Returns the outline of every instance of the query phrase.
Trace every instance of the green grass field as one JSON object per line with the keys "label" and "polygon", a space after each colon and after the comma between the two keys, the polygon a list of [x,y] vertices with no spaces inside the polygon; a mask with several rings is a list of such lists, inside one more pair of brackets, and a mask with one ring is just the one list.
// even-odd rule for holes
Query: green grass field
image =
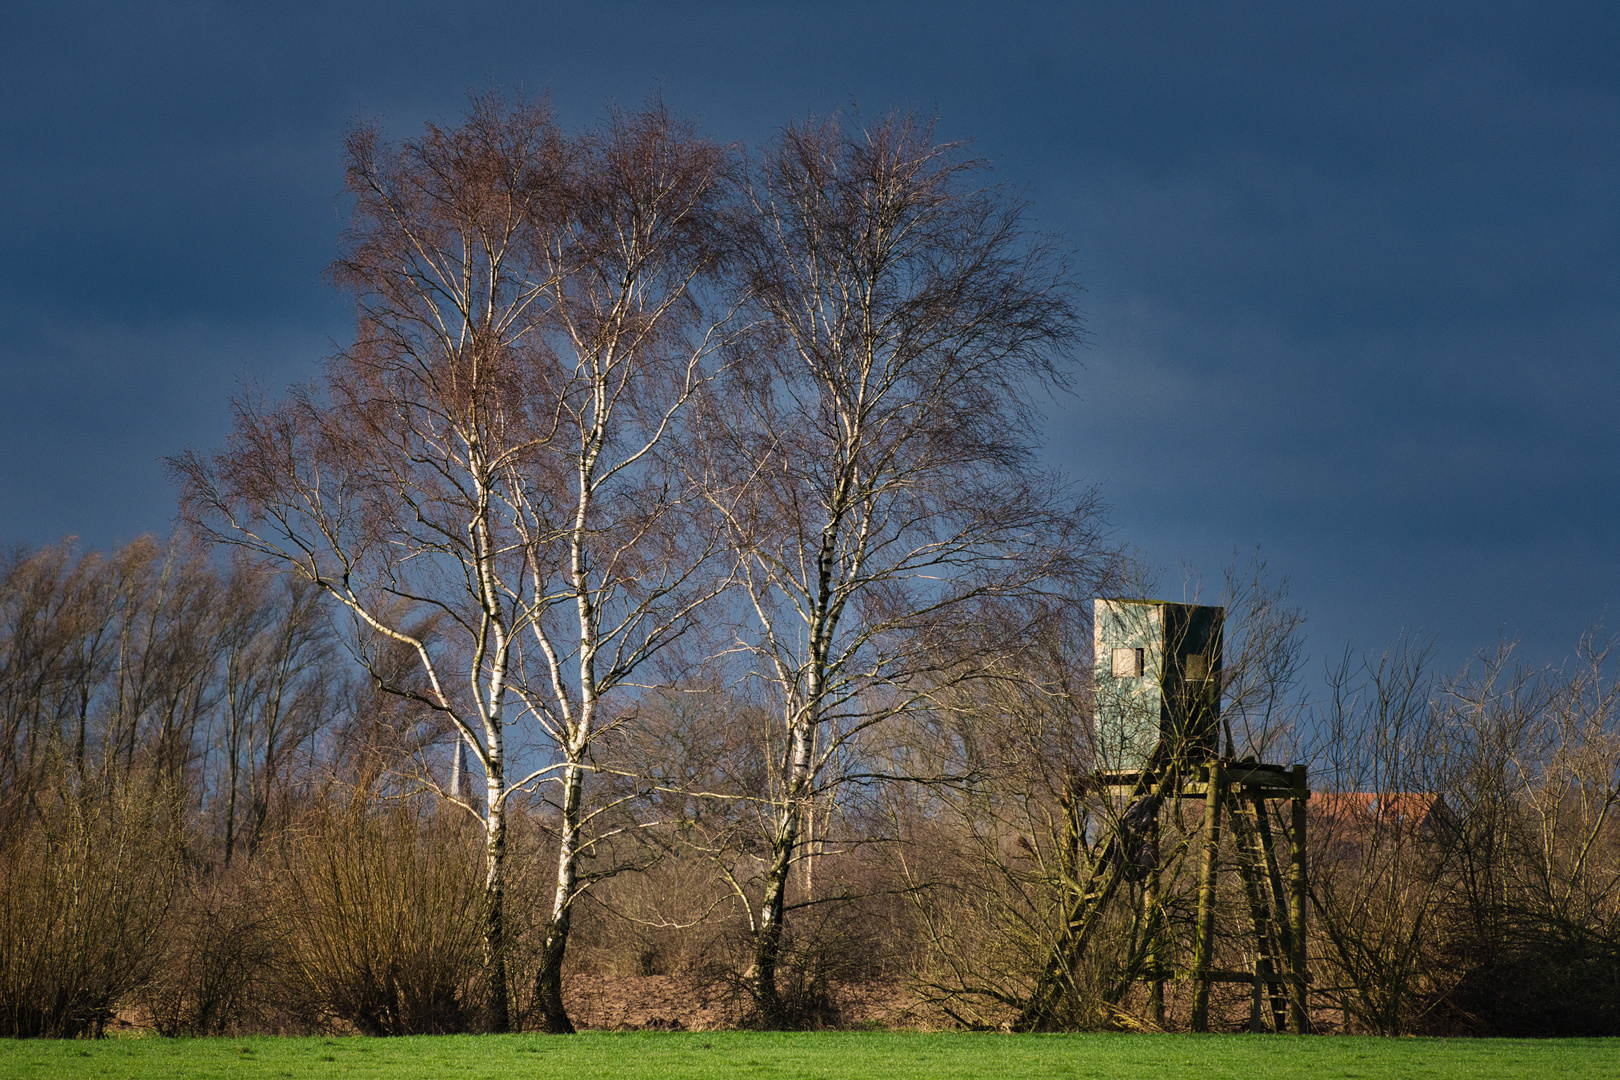
{"label": "green grass field", "polygon": [[769,1034],[720,1032],[712,1033],[588,1033],[573,1037],[475,1036],[401,1038],[110,1039],[99,1041],[0,1040],[0,1078],[211,1078],[352,1077],[565,1080],[614,1077],[678,1078],[773,1077],[837,1080],[947,1080],[989,1077],[1250,1080],[1389,1078],[1609,1080],[1620,1076],[1620,1040],[1460,1040],[1164,1035],[1028,1035],[888,1033]]}

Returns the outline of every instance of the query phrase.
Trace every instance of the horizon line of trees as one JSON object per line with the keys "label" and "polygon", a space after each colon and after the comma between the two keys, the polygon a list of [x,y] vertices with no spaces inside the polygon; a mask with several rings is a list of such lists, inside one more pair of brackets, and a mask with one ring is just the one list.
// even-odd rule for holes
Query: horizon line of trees
{"label": "horizon line of trees", "polygon": [[[9,1035],[96,1035],[120,1015],[165,1033],[338,1030],[391,1034],[487,1029],[480,823],[445,797],[464,768],[448,725],[380,690],[342,656],[341,628],[307,583],[144,537],[110,554],[59,545],[8,556],[0,579],[0,1021]],[[1088,628],[1081,618],[1046,628],[1009,678],[952,687],[936,707],[826,767],[847,782],[841,800],[818,799],[795,860],[779,975],[785,1013],[767,1020],[751,987],[756,919],[747,892],[769,873],[774,802],[766,754],[780,717],[717,684],[672,684],[643,698],[595,747],[592,783],[609,803],[567,980],[579,993],[604,976],[677,975],[696,1015],[741,1025],[795,1027],[864,1023],[858,989],[884,985],[910,1003],[896,1021],[999,1028],[1016,1021],[1065,931],[1062,912],[1099,860],[1121,808],[1089,789]],[[1592,635],[1566,667],[1526,667],[1505,647],[1445,675],[1419,643],[1336,665],[1325,701],[1298,700],[1299,617],[1254,574],[1229,578],[1220,599],[1233,613],[1223,700],[1231,756],[1308,760],[1312,771],[1309,965],[1317,1029],[1400,1034],[1611,1034],[1620,1029],[1613,988],[1620,971],[1620,736],[1611,645]],[[1191,1004],[1172,994],[1156,1013],[1141,959],[1187,968],[1197,882],[1187,864],[1202,818],[1171,803],[1160,812],[1158,915],[1149,919],[1134,879],[1074,963],[1040,1025],[1050,1030],[1185,1027]],[[548,878],[564,828],[560,809],[535,790],[513,806],[508,989],[512,1028],[545,1029],[534,977],[545,949]],[[1229,881],[1219,899],[1216,966],[1244,970],[1252,961],[1243,892]],[[1218,987],[1214,1015],[1241,1027],[1249,992]]]}

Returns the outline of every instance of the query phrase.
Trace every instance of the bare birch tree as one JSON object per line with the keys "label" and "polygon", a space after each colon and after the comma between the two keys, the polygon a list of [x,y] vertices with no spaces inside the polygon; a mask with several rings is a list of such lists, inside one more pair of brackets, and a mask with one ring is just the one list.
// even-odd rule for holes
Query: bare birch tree
{"label": "bare birch tree", "polygon": [[[727,155],[654,106],[639,113],[615,113],[601,129],[582,138],[565,138],[543,106],[477,98],[463,125],[391,147],[365,126],[349,136],[348,189],[355,199],[354,224],[333,275],[359,302],[358,340],[334,360],[322,385],[296,389],[279,405],[243,400],[228,448],[211,461],[193,453],[176,460],[187,516],[204,535],[240,546],[317,584],[353,615],[357,655],[381,688],[447,720],[485,775],[483,798],[458,800],[484,822],[487,1025],[497,1031],[511,1026],[506,955],[506,828],[510,800],[542,778],[556,781],[561,833],[557,885],[537,988],[543,1027],[572,1031],[561,1001],[560,972],[579,876],[584,780],[602,698],[678,633],[705,590],[693,585],[693,557],[667,525],[684,500],[662,468],[683,408],[706,378],[712,348],[693,286],[715,265],[714,205],[724,194]],[[508,729],[531,717],[552,744],[524,775],[513,775]],[[402,648],[416,660],[405,670],[392,661]]]}
{"label": "bare birch tree", "polygon": [[683,458],[694,437],[687,420],[696,398],[712,379],[720,329],[727,321],[724,294],[710,287],[726,247],[720,211],[730,192],[731,155],[654,105],[639,113],[614,112],[605,126],[584,141],[573,230],[561,251],[549,333],[558,362],[555,430],[546,452],[557,482],[531,516],[552,516],[551,533],[530,538],[524,549],[541,604],[526,628],[538,672],[515,687],[557,750],[554,799],[560,825],[556,878],[535,987],[536,1014],[543,1031],[573,1032],[562,996],[561,976],[575,900],[583,889],[613,867],[584,876],[579,863],[592,852],[591,823],[598,812],[585,807],[590,750],[603,725],[604,700],[617,690],[633,690],[638,671],[685,632],[698,608],[720,590],[709,568],[718,530],[702,519],[706,504],[687,484]]}
{"label": "bare birch tree", "polygon": [[852,772],[831,767],[854,759],[883,723],[919,709],[942,679],[963,678],[962,656],[942,668],[937,643],[993,599],[1050,586],[1084,570],[1097,545],[1089,503],[1062,505],[1062,488],[1032,468],[1032,389],[1063,381],[1065,350],[1082,335],[1072,286],[1059,251],[1024,227],[1023,206],[1003,187],[981,185],[982,164],[965,158],[959,145],[936,142],[930,120],[896,113],[870,125],[836,118],[789,126],[763,156],[751,185],[753,228],[742,257],[760,338],[713,429],[723,432],[725,486],[716,494],[737,559],[748,624],[738,640],[754,677],[779,712],[780,729],[772,744],[768,853],[754,901],[751,987],[766,1025],[788,1024],[776,981],[788,911],[790,881],[812,807],[839,799],[844,783],[874,783],[884,771],[876,762]]}
{"label": "bare birch tree", "polygon": [[[349,135],[347,186],[355,201],[352,226],[332,275],[358,299],[358,339],[332,361],[323,385],[298,387],[281,403],[241,399],[227,448],[211,460],[190,452],[175,461],[187,520],[205,537],[237,545],[316,584],[352,615],[357,656],[381,688],[448,718],[483,770],[486,791],[478,805],[485,830],[484,931],[487,1024],[496,1031],[510,1027],[504,912],[507,806],[518,785],[506,773],[513,639],[535,615],[539,601],[520,545],[550,524],[533,516],[530,487],[539,450],[556,426],[544,392],[551,367],[539,346],[544,290],[553,271],[532,235],[564,214],[568,152],[546,109],[531,105],[505,112],[497,101],[484,98],[456,131],[429,127],[423,138],[392,148],[369,126]],[[387,658],[400,648],[417,658],[406,678]]]}

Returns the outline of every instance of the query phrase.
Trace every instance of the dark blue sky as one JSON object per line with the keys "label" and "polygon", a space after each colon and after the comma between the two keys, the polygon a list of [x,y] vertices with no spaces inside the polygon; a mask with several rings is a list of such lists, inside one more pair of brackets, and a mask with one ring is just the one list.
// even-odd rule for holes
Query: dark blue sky
{"label": "dark blue sky", "polygon": [[1045,424],[1051,464],[1103,489],[1115,534],[1166,568],[1160,595],[1181,597],[1184,560],[1211,572],[1256,546],[1308,614],[1312,654],[1380,648],[1404,630],[1438,635],[1441,659],[1453,664],[1506,633],[1537,660],[1560,660],[1595,621],[1620,619],[1620,5],[1609,3],[859,3],[347,3],[47,4],[9,1],[0,17],[0,542],[42,544],[72,533],[97,546],[169,528],[175,505],[159,457],[222,439],[229,395],[246,381],[273,391],[310,375],[350,329],[344,301],[320,280],[343,224],[339,141],[355,117],[379,118],[397,136],[458,118],[470,88],[546,93],[570,126],[598,119],[608,99],[636,103],[654,90],[716,137],[757,145],[785,120],[858,102],[865,113],[917,105],[1025,190],[1039,224],[1071,239],[1094,338],[1072,397],[1055,401]]}

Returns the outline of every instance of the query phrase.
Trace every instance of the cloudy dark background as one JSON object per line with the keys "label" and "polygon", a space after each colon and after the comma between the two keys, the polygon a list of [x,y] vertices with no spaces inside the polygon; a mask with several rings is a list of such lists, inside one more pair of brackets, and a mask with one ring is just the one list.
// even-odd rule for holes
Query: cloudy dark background
{"label": "cloudy dark background", "polygon": [[1165,568],[1159,595],[1181,598],[1187,563],[1215,576],[1235,552],[1259,551],[1307,614],[1316,663],[1346,648],[1379,650],[1403,630],[1433,636],[1447,665],[1507,635],[1534,661],[1560,661],[1599,619],[1620,630],[1620,364],[1620,5],[1605,3],[646,3],[9,3],[0,12],[0,543],[38,546],[72,533],[97,546],[170,529],[175,503],[159,458],[223,438],[231,393],[248,382],[273,392],[310,375],[349,331],[345,302],[320,279],[342,227],[340,138],[357,116],[378,119],[397,137],[458,119],[470,88],[546,94],[569,127],[592,123],[612,99],[635,105],[653,91],[719,139],[758,145],[784,121],[857,103],[867,114],[916,105],[1024,190],[1038,224],[1070,238],[1094,337],[1072,396],[1055,400],[1043,423],[1051,465],[1103,490],[1115,536]]}

